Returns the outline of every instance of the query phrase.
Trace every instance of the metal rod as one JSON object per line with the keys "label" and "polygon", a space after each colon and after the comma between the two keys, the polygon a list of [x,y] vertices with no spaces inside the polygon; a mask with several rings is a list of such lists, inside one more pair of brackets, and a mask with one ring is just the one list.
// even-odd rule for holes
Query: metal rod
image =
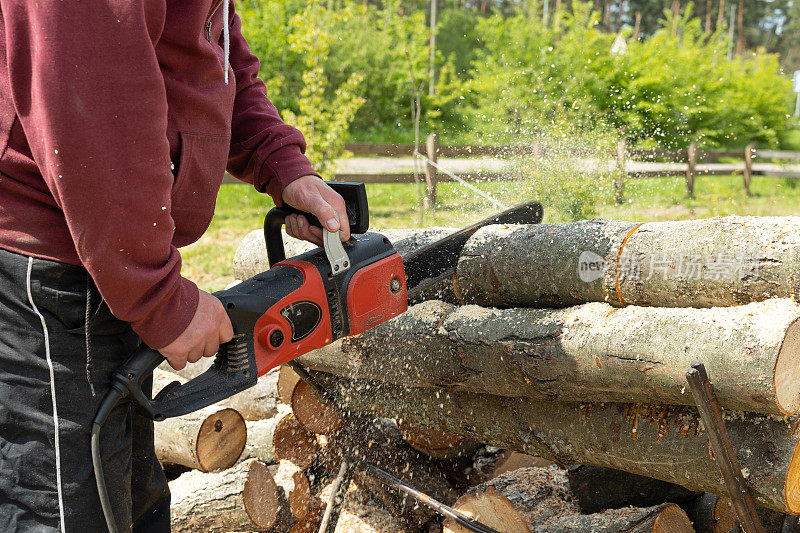
{"label": "metal rod", "polygon": [[370,464],[366,464],[364,469],[381,478],[393,486],[443,515],[454,520],[460,525],[476,533],[500,533],[500,532],[472,518],[465,515],[429,496],[415,489],[399,479],[375,466]]}
{"label": "metal rod", "polygon": [[709,439],[709,444],[721,473],[741,526],[745,533],[764,533],[764,529],[757,514],[754,503],[745,482],[740,464],[729,439],[721,411],[704,365],[701,361],[695,361],[687,372],[686,377]]}
{"label": "metal rod", "polygon": [[347,459],[343,459],[341,463],[340,468],[331,488],[331,492],[327,502],[326,509],[319,527],[318,533],[334,533],[337,525],[353,473],[353,469],[352,465]]}

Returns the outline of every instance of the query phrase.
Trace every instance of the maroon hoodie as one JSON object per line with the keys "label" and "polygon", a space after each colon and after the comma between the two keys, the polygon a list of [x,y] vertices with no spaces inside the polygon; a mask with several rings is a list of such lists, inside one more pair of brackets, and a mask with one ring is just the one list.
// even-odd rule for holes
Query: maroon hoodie
{"label": "maroon hoodie", "polygon": [[260,66],[241,34],[241,24],[230,1],[230,81],[226,84],[222,0],[0,0],[0,186],[0,247],[23,254],[85,266],[114,315],[133,324],[134,329],[150,347],[160,348],[170,343],[187,327],[198,305],[198,288],[180,275],[180,247],[198,240],[210,223],[224,170],[278,199],[288,182],[314,172],[304,155],[305,143],[299,131],[283,123],[257,75]]}

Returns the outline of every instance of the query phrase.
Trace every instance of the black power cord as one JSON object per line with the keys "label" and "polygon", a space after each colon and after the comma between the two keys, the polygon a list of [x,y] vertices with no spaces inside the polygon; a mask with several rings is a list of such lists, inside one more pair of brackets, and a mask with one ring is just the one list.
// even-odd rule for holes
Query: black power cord
{"label": "black power cord", "polygon": [[128,395],[126,389],[119,387],[116,383],[103,399],[93,422],[91,434],[91,448],[92,462],[98,493],[109,533],[118,533],[118,529],[114,516],[113,508],[110,500],[104,476],[100,444],[100,431],[112,410]]}

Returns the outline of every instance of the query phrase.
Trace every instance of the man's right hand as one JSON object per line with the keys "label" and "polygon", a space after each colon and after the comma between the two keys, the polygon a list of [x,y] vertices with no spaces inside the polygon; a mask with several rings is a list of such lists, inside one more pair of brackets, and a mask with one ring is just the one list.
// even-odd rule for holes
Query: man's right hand
{"label": "man's right hand", "polygon": [[198,306],[195,314],[187,328],[173,342],[159,350],[167,359],[170,365],[176,370],[182,370],[188,362],[193,363],[198,361],[203,357],[213,357],[217,352],[220,344],[230,341],[233,336],[232,324],[220,300],[206,292],[200,290]]}

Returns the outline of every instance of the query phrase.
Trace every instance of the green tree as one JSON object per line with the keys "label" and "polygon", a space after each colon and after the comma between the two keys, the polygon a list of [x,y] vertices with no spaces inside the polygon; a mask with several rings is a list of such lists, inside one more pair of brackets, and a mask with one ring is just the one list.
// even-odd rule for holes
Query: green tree
{"label": "green tree", "polygon": [[292,18],[290,24],[292,31],[289,38],[291,50],[303,57],[305,66],[302,76],[302,85],[297,102],[298,113],[288,109],[283,112],[283,118],[303,132],[308,144],[308,156],[319,172],[325,174],[331,172],[334,160],[345,155],[344,146],[352,120],[364,100],[358,93],[359,85],[363,79],[361,74],[353,73],[330,93],[329,89],[330,83],[322,67],[330,52],[330,46],[336,37],[328,30],[334,22],[344,20],[348,15],[347,11],[331,12],[315,1],[310,1],[306,7]]}

